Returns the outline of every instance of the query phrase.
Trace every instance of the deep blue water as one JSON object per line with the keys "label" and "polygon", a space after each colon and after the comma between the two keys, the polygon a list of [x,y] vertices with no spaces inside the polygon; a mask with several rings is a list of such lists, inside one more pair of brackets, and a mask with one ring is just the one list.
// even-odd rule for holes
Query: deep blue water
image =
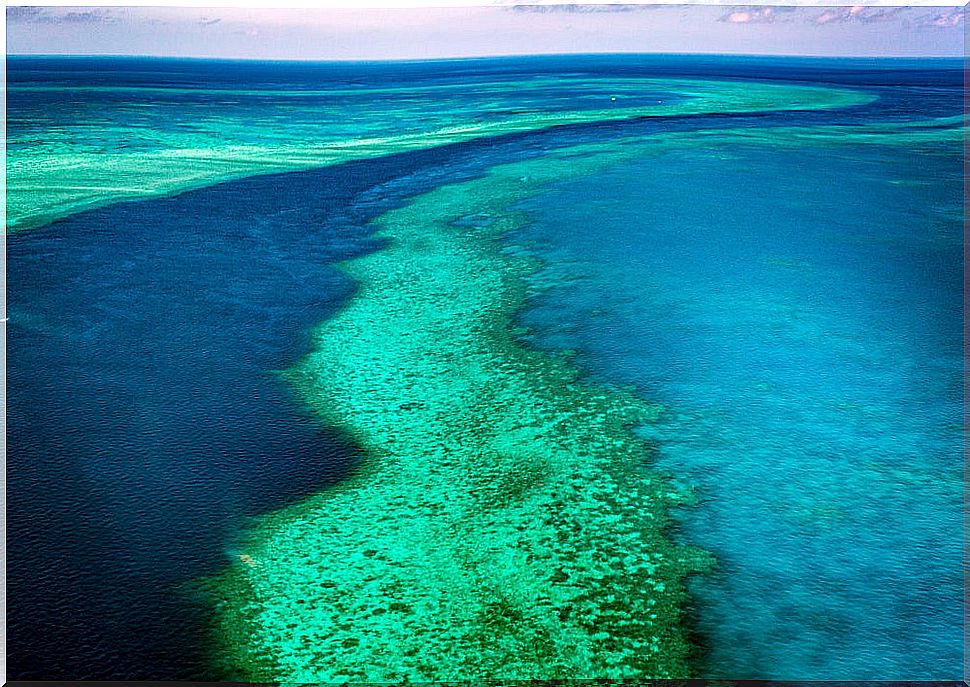
{"label": "deep blue water", "polygon": [[133,86],[277,89],[316,89],[323,85],[396,85],[453,82],[457,79],[492,79],[497,75],[531,75],[596,74],[614,76],[706,77],[721,79],[775,79],[855,85],[951,86],[961,80],[963,64],[961,58],[850,58],[683,55],[600,54],[596,55],[554,55],[383,62],[327,62],[261,61],[127,57],[54,57],[8,56],[9,83],[99,86]]}
{"label": "deep blue water", "polygon": [[[942,116],[960,112],[960,73],[950,64],[928,71],[912,63],[853,63],[847,72],[838,61],[622,57],[455,61],[390,65],[290,65],[151,60],[12,59],[8,77],[12,83],[304,88],[339,83],[423,83],[521,73],[665,74],[853,83],[882,95],[875,104],[842,112],[673,118],[567,127],[312,171],[237,181],[162,199],[119,204],[8,238],[8,670],[17,679],[205,678],[206,601],[191,582],[224,566],[247,517],[272,510],[340,479],[355,463],[354,447],[309,416],[278,374],[306,350],[308,329],[333,313],[354,289],[332,264],[378,247],[365,223],[415,193],[548,148],[629,134],[720,127],[841,123]],[[732,677],[806,677],[815,670],[843,678],[889,675],[898,668],[924,677],[931,661],[952,664],[960,616],[955,594],[957,441],[960,375],[954,376],[959,310],[958,161],[951,150],[918,156],[860,150],[845,155],[771,156],[741,151],[732,163],[703,157],[633,163],[535,202],[535,238],[590,278],[537,302],[531,318],[543,345],[576,347],[583,367],[603,380],[631,382],[668,407],[668,418],[653,437],[666,470],[697,488],[705,504],[682,517],[682,537],[720,555],[719,571],[696,584],[697,630],[707,650],[704,671]],[[12,119],[50,111],[50,93],[11,96]],[[834,641],[864,649],[849,662],[832,662]],[[886,185],[889,176],[927,186]]]}
{"label": "deep blue water", "polygon": [[164,198],[116,204],[7,238],[8,324],[8,674],[14,679],[212,679],[207,652],[211,602],[195,582],[201,576],[216,573],[234,557],[234,542],[250,516],[271,511],[345,477],[356,461],[354,446],[310,416],[279,374],[307,351],[309,329],[337,310],[355,288],[333,264],[378,247],[367,221],[410,196],[498,164],[589,138],[588,132],[576,128],[536,136],[510,135],[495,143],[460,144],[313,171],[249,178]]}
{"label": "deep blue water", "polygon": [[[8,240],[9,480],[9,650],[11,674],[23,678],[140,678],[182,675],[195,658],[182,653],[201,642],[204,625],[183,583],[214,568],[242,519],[338,479],[353,462],[353,449],[301,412],[290,391],[273,371],[285,367],[301,348],[300,331],[328,315],[352,289],[328,264],[363,247],[360,236],[341,237],[339,227],[327,226],[307,233],[315,210],[289,200],[292,186],[263,183],[255,194],[243,186],[106,209]],[[329,187],[316,182],[313,193],[325,198]]]}
{"label": "deep blue water", "polygon": [[[311,417],[279,374],[307,351],[309,328],[331,315],[354,289],[332,264],[377,247],[365,223],[402,196],[439,183],[459,151],[418,153],[316,172],[260,177],[193,191],[176,197],[115,205],[8,238],[8,661],[14,679],[213,679],[206,671],[207,618],[212,609],[193,579],[216,572],[233,556],[233,542],[248,517],[272,510],[333,483],[353,468],[357,455],[352,444]],[[403,174],[407,183],[397,190],[386,184]]]}
{"label": "deep blue water", "polygon": [[[842,119],[864,118],[907,119],[914,113],[907,100],[916,95],[921,99],[920,116],[929,117],[960,113],[962,91],[953,85],[962,83],[962,61],[950,59],[776,58],[745,56],[675,55],[582,55],[396,62],[318,63],[112,57],[38,57],[8,56],[8,134],[15,144],[24,134],[50,131],[63,122],[99,126],[113,120],[168,129],[186,126],[176,117],[159,119],[143,106],[177,106],[194,112],[200,119],[223,116],[226,107],[247,111],[256,122],[287,106],[317,105],[323,118],[346,109],[347,93],[357,91],[376,108],[397,107],[411,96],[406,93],[369,94],[367,89],[488,84],[496,80],[546,76],[693,78],[747,80],[848,86],[879,93],[880,99],[869,106],[837,114]],[[531,110],[543,110],[542,94],[533,88],[503,95]],[[442,102],[428,102],[429,109],[461,105],[444,94],[436,95]],[[582,110],[585,93],[572,92],[567,107]],[[180,90],[138,92],[109,90],[120,88],[168,88]],[[624,95],[623,106],[639,105],[632,91]],[[24,90],[20,87],[56,87],[67,91]],[[835,113],[803,113],[826,120]],[[125,141],[128,148],[145,144],[133,139]],[[657,93],[646,93],[641,96],[650,103]],[[268,95],[272,91],[289,91],[288,96]],[[327,89],[341,89],[341,94],[327,96]],[[560,103],[564,95],[560,90],[553,103]],[[214,99],[212,90],[228,92]],[[346,126],[346,122],[334,121],[332,127]],[[598,99],[588,106],[601,107]]]}

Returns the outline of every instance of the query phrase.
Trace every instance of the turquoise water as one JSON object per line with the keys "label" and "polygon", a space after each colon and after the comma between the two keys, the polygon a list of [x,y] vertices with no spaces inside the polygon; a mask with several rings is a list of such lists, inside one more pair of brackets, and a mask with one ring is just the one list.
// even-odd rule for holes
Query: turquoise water
{"label": "turquoise water", "polygon": [[[959,116],[962,108],[962,74],[938,63],[598,56],[383,65],[288,65],[151,60],[12,60],[11,134],[24,148],[69,140],[98,155],[163,147],[182,134],[212,144],[228,131],[218,115],[231,105],[238,121],[278,127],[277,143],[295,133],[380,134],[384,118],[428,101],[435,87],[455,86],[441,108],[459,120],[492,100],[492,84],[518,79],[548,83],[548,90],[502,94],[488,116],[574,104],[574,77],[728,78],[858,88],[879,96],[869,105],[834,111],[696,115],[578,125],[490,138],[293,174],[249,178],[159,199],[111,205],[8,237],[9,333],[9,668],[21,679],[213,679],[203,648],[209,608],[192,581],[225,568],[248,517],[274,511],[343,479],[360,456],[345,437],[313,420],[278,373],[307,353],[310,330],[342,308],[355,289],[335,263],[381,248],[369,220],[421,192],[559,147],[738,128],[860,126]],[[642,397],[665,405],[663,420],[647,434],[663,471],[695,491],[700,505],[678,512],[677,538],[716,553],[718,568],[691,581],[699,675],[740,679],[952,679],[960,674],[961,641],[962,294],[962,153],[958,143],[801,143],[767,132],[763,144],[726,139],[697,146],[646,146],[643,156],[579,180],[561,183],[526,205],[534,223],[514,238],[548,260],[552,289],[534,297],[523,318],[538,346],[576,350],[578,367],[601,382],[635,385]],[[335,90],[351,90],[364,119],[305,119]],[[666,95],[634,85],[621,92],[647,101]],[[927,133],[958,124],[925,121]],[[385,92],[371,103],[363,93],[370,87]]]}
{"label": "turquoise water", "polygon": [[954,679],[961,672],[962,442],[962,173],[958,148],[912,150],[874,146],[784,149],[736,144],[703,150],[671,151],[563,185],[526,206],[536,223],[520,237],[552,262],[549,273],[569,282],[536,299],[523,320],[537,330],[540,345],[577,350],[580,366],[600,380],[636,385],[641,394],[666,405],[661,425],[642,432],[656,447],[660,467],[695,489],[701,504],[679,514],[682,539],[713,551],[720,561],[715,573],[694,580],[695,629],[705,652],[701,675],[744,679]]}

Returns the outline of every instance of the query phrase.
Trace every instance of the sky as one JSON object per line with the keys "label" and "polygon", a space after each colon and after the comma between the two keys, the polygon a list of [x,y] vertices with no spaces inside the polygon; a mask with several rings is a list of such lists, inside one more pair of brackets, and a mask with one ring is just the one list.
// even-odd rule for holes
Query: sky
{"label": "sky", "polygon": [[[875,4],[849,6],[812,6],[699,4],[675,5],[566,4],[541,1],[529,5],[497,0],[488,6],[267,9],[252,7],[56,7],[16,6],[7,8],[7,54],[117,54],[268,59],[414,59],[515,54],[634,52],[888,56],[962,56],[965,44],[965,8],[949,6],[904,7]],[[438,4],[461,4],[452,0]]]}

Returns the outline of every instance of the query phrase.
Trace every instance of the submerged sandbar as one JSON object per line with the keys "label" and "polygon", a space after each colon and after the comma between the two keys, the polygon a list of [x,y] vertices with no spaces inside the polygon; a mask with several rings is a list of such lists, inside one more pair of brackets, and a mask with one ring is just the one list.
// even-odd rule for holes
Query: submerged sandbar
{"label": "submerged sandbar", "polygon": [[223,657],[234,677],[289,682],[560,678],[571,677],[687,677],[689,648],[681,622],[685,575],[705,564],[704,554],[672,545],[663,534],[668,506],[684,497],[648,468],[648,449],[629,428],[652,419],[660,410],[626,392],[587,385],[564,359],[526,348],[516,340],[512,318],[526,296],[525,277],[538,267],[535,261],[503,249],[499,238],[524,220],[510,206],[542,182],[593,165],[596,158],[561,157],[497,167],[482,179],[441,187],[378,219],[388,248],[344,265],[361,287],[346,308],[316,331],[315,352],[293,371],[291,377],[324,420],[350,433],[368,457],[359,473],[336,487],[262,519],[252,531],[238,564],[221,580]]}
{"label": "submerged sandbar", "polygon": [[[326,492],[260,519],[245,542],[244,558],[216,584],[223,603],[219,652],[229,676],[295,682],[689,676],[689,648],[684,627],[684,577],[710,564],[705,553],[674,546],[664,534],[668,508],[686,498],[649,467],[650,453],[630,427],[656,418],[661,409],[626,392],[582,381],[570,361],[521,344],[513,317],[532,289],[554,286],[527,249],[510,246],[507,236],[529,219],[514,205],[560,179],[579,177],[627,159],[660,154],[667,149],[756,140],[788,141],[788,130],[778,128],[627,138],[560,149],[535,160],[497,166],[480,179],[440,187],[377,219],[386,248],[342,265],[360,288],[346,308],[316,329],[313,352],[289,376],[322,420],[350,434],[368,457],[358,474]],[[890,131],[817,127],[804,133],[821,146],[857,139],[895,145],[906,140],[906,124]]]}
{"label": "submerged sandbar", "polygon": [[[165,195],[252,175],[299,170],[483,138],[538,130],[555,126],[643,117],[843,108],[868,102],[875,96],[855,90],[802,85],[687,79],[582,76],[528,77],[497,74],[491,81],[465,83],[461,78],[430,88],[411,83],[397,88],[363,87],[348,89],[344,83],[321,81],[316,90],[254,89],[240,91],[204,81],[192,88],[159,88],[152,86],[109,86],[81,88],[13,79],[9,87],[7,186],[7,229],[13,231],[37,227],[74,213],[120,201]],[[43,125],[35,99],[62,93],[84,103],[70,121],[55,128]]]}

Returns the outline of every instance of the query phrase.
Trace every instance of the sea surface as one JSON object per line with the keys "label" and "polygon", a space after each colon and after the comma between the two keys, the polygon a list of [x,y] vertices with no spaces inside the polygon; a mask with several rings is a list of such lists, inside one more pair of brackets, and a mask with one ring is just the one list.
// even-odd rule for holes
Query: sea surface
{"label": "sea surface", "polygon": [[716,554],[717,570],[693,581],[695,628],[704,651],[702,675],[747,679],[951,679],[960,672],[962,607],[962,252],[960,163],[951,153],[873,150],[863,145],[800,151],[795,167],[789,150],[742,144],[705,151],[674,151],[563,185],[526,206],[536,223],[522,238],[538,242],[573,279],[523,315],[542,345],[578,351],[579,366],[600,381],[631,385],[667,408],[660,423],[640,431],[656,446],[659,467],[693,488],[701,504],[680,513],[680,537]]}
{"label": "sea surface", "polygon": [[[282,374],[310,350],[310,330],[344,305],[356,289],[336,263],[381,248],[368,221],[417,194],[490,168],[570,146],[652,137],[642,154],[588,176],[542,188],[522,206],[531,222],[508,239],[544,260],[547,288],[520,315],[532,346],[575,351],[578,368],[600,383],[628,385],[665,408],[660,423],[638,429],[653,446],[659,468],[697,495],[698,505],[678,511],[674,538],[714,553],[717,569],[692,580],[691,622],[699,676],[742,679],[957,679],[962,661],[962,146],[950,133],[962,123],[962,74],[956,62],[630,56],[472,60],[394,64],[289,65],[167,60],[18,59],[8,62],[10,137],[29,149],[79,126],[111,156],[121,128],[130,147],[163,145],[136,118],[167,119],[174,132],[207,122],[206,136],[219,136],[211,118],[223,108],[280,137],[296,93],[394,88],[393,95],[358,102],[382,126],[390,97],[396,117],[430,100],[408,101],[407,90],[452,85],[449,121],[482,111],[497,82],[538,78],[548,85],[521,95],[514,107],[555,110],[576,95],[556,79],[690,78],[850,88],[878,97],[868,104],[833,110],[686,115],[584,123],[484,137],[309,170],[240,179],[163,197],[107,205],[7,237],[8,324],[8,672],[15,679],[211,679],[207,595],[199,580],[232,562],[248,518],[280,508],[341,480],[361,459],[352,441],[310,415]],[[724,135],[703,146],[662,143],[718,132]],[[795,140],[792,129],[836,132],[830,139]],[[647,104],[666,95],[632,88],[622,92]],[[338,141],[351,123],[333,116],[331,136]],[[316,94],[300,105],[305,113],[324,106]],[[881,127],[873,141],[852,127]]]}

